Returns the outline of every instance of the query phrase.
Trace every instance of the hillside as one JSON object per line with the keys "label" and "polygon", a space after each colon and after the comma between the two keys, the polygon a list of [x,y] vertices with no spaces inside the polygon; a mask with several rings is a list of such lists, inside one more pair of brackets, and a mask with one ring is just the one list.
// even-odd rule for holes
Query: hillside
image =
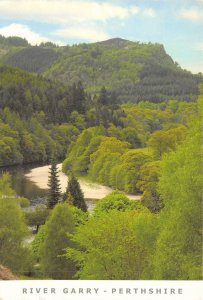
{"label": "hillside", "polygon": [[10,47],[9,51],[2,50],[0,38],[0,52],[4,51],[0,57],[1,62],[17,67],[21,68],[29,72],[40,73],[46,77],[52,79],[58,79],[66,85],[71,85],[76,82],[82,81],[87,91],[92,94],[98,93],[100,89],[104,86],[116,94],[121,102],[131,101],[136,102],[142,100],[148,100],[154,102],[160,102],[171,98],[188,101],[196,99],[198,91],[197,85],[203,78],[199,75],[193,75],[189,72],[180,68],[166,52],[162,45],[157,44],[133,42],[118,38],[101,42],[89,44],[82,44],[62,47],[58,47],[50,43],[43,44],[39,46],[24,45],[20,47]]}
{"label": "hillside", "polygon": [[15,67],[18,67],[24,70],[35,73],[41,73],[47,69],[48,68],[52,66],[59,56],[59,54],[52,49],[50,48],[39,47],[35,46],[36,47],[31,47],[25,48],[20,51],[15,52],[13,55],[10,55],[6,58],[5,63]]}
{"label": "hillside", "polygon": [[9,37],[7,38],[1,35],[0,36],[0,61],[1,63],[9,57],[7,56],[11,56],[15,55],[15,53],[25,48],[31,47],[30,46],[26,39],[21,39],[23,38],[12,36],[14,37]]}
{"label": "hillside", "polygon": [[52,67],[44,73],[50,78],[56,78],[64,82],[72,83],[79,80],[83,82],[88,92],[93,93],[98,92],[103,85],[116,94],[122,102],[131,101],[136,102],[140,100],[147,100],[155,102],[159,102],[171,98],[190,100],[192,97],[197,95],[198,76],[194,76],[189,72],[182,70],[165,51],[164,47],[159,44],[142,44],[138,42],[132,42],[117,38],[106,41],[92,44],[84,44],[64,47],[61,56]]}
{"label": "hillside", "polygon": [[10,37],[6,38],[0,35],[0,61],[1,63],[10,65],[14,67],[17,67],[29,72],[36,73],[41,73],[48,68],[52,66],[59,56],[59,54],[56,50],[57,46],[49,42],[47,43],[43,43],[39,46],[32,46],[24,39],[17,37]]}
{"label": "hillside", "polygon": [[[7,269],[0,265],[0,276],[4,279],[12,279],[14,273],[18,279],[97,280],[202,280],[201,259],[202,242],[201,204],[202,193],[201,137],[203,98],[200,94],[198,101],[184,101],[172,99],[158,103],[143,101],[136,103],[118,103],[116,95],[103,87],[98,94],[92,97],[85,91],[81,82],[67,81],[62,77],[63,73],[54,75],[52,68],[46,72],[48,77],[62,80],[54,80],[7,65],[0,65],[0,167],[11,166],[14,171],[13,176],[22,191],[11,189],[11,176],[4,172],[0,177],[0,260]],[[125,100],[125,91],[129,92],[126,81],[134,83],[129,99],[139,100],[141,94],[155,101],[168,97],[167,91],[189,100],[190,93],[195,96],[194,88],[198,78],[180,69],[171,59],[160,45],[138,45],[135,52],[135,44],[124,40],[117,39],[95,44],[60,48],[44,45],[37,47],[26,46],[17,40],[13,45],[4,45],[4,50],[8,51],[4,58],[26,52],[49,48],[59,54],[57,60],[59,64],[64,55],[64,68],[80,72],[82,67],[90,74],[95,63],[103,60],[99,67],[103,68],[106,57],[105,69],[95,75],[95,85],[87,87],[93,82],[83,79],[88,91],[94,92],[99,86],[102,75],[106,74],[105,85],[121,95],[120,99]],[[48,174],[44,174],[43,181],[48,181],[48,190],[40,190],[40,194],[33,189],[40,176],[25,179],[22,171],[17,171],[17,165],[39,162],[47,165],[52,157],[52,165]],[[96,204],[89,214],[79,182],[75,176],[80,176],[82,181],[86,179],[89,187],[94,189],[94,182],[111,187],[114,191],[96,202],[91,199],[98,199],[98,188],[89,201]],[[63,171],[69,176],[66,192],[60,194],[60,177],[53,159],[63,161]],[[122,192],[139,195],[139,201],[132,201]],[[65,64],[68,54],[72,53],[73,66]],[[36,234],[32,236],[29,226],[36,227]],[[125,75],[117,77],[121,69]],[[22,197],[25,191],[29,199]],[[117,79],[118,87],[113,88]],[[201,95],[203,86],[199,85]],[[98,52],[91,52],[98,47]]]}
{"label": "hillside", "polygon": [[[79,132],[78,128],[75,126],[74,117],[70,120],[72,112],[76,110],[79,112],[83,109],[83,104],[77,102],[77,95],[80,95],[79,90],[83,91],[81,86],[74,86],[74,90],[65,88],[61,82],[53,82],[38,75],[31,74],[19,69],[4,65],[0,66],[0,166],[34,162],[44,162],[48,160],[54,151],[59,158],[64,157],[69,143],[75,139]],[[85,102],[83,98],[80,98],[83,103]],[[74,113],[76,118],[78,113]]]}

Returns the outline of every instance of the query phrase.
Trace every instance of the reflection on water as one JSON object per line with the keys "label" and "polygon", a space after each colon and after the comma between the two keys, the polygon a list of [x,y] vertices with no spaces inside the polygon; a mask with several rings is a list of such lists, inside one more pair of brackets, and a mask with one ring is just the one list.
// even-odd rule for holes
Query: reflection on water
{"label": "reflection on water", "polygon": [[[23,166],[15,166],[4,168],[0,168],[0,172],[5,170],[11,174],[12,182],[12,187],[16,192],[18,196],[27,197],[30,201],[32,206],[34,206],[42,203],[46,204],[47,190],[47,184],[49,172],[49,166],[47,165],[43,166],[42,164],[31,164]],[[104,197],[108,194],[111,193],[112,189],[108,187],[98,184],[91,183],[81,179],[79,181],[82,189],[86,198],[86,203],[90,212],[96,204],[98,200]],[[59,175],[62,191],[66,191],[67,181],[67,176],[60,171],[61,167],[61,164],[59,164]],[[126,194],[130,199],[135,200],[140,200],[140,195],[130,195]]]}
{"label": "reflection on water", "polygon": [[[44,189],[40,188],[27,177],[24,175],[31,171],[31,169],[36,168],[42,166],[41,164],[28,164],[30,165],[18,166],[4,167],[0,168],[0,174],[3,172],[9,172],[11,176],[11,180],[12,188],[16,191],[16,195],[28,198],[30,201],[32,206],[38,205],[46,202],[47,190],[48,189]],[[86,199],[86,202],[89,210],[92,210],[96,204],[97,200],[95,199]]]}

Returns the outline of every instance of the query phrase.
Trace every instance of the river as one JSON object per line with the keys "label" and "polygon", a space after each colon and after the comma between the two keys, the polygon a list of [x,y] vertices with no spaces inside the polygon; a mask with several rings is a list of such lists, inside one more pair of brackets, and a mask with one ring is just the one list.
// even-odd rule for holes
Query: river
{"label": "river", "polygon": [[[11,175],[12,179],[12,188],[16,191],[17,195],[25,197],[29,199],[32,206],[39,205],[37,204],[45,203],[47,194],[47,187],[49,172],[49,165],[43,166],[38,165],[34,165],[20,166],[16,166],[5,168],[0,169],[4,171],[8,171]],[[92,210],[98,200],[104,197],[113,191],[111,188],[99,184],[93,183],[79,178],[80,185],[85,197],[87,205],[89,210]],[[62,163],[57,165],[59,172],[59,178],[62,192],[64,192],[67,186],[68,178],[61,170]],[[127,195],[130,199],[135,200],[139,200],[141,196],[133,195]]]}

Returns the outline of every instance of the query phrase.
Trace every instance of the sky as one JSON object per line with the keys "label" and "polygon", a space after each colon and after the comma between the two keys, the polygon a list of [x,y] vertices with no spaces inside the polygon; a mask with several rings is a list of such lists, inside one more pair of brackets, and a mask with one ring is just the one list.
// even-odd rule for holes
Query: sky
{"label": "sky", "polygon": [[194,73],[203,72],[203,0],[99,0],[0,0],[0,34],[6,36],[19,36],[27,39],[33,45],[39,44],[46,41],[51,41],[60,45],[73,44],[85,42],[91,42],[102,41],[111,38],[118,37],[134,41],[158,43],[163,44],[168,54],[172,56],[173,60],[179,63],[182,68],[189,70]]}

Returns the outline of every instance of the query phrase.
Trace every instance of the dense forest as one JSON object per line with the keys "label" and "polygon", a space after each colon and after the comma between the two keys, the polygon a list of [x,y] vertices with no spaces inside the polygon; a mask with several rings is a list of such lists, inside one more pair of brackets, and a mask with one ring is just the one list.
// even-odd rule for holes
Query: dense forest
{"label": "dense forest", "polygon": [[16,67],[18,67],[26,71],[41,74],[51,79],[59,79],[62,83],[71,85],[82,81],[85,88],[91,95],[98,94],[101,88],[105,86],[110,91],[116,95],[121,102],[132,101],[136,103],[142,100],[146,100],[154,102],[162,102],[163,100],[176,99],[188,101],[194,100],[198,93],[198,85],[202,80],[202,74],[194,75],[187,71],[182,69],[166,52],[162,44],[158,44],[134,42],[117,38],[102,42],[89,44],[83,44],[59,47],[51,43],[43,43],[38,46],[31,46],[24,40],[16,37],[6,39],[0,36],[0,62]]}
{"label": "dense forest", "polygon": [[84,116],[80,114],[84,109],[86,96],[83,88],[81,84],[75,85],[68,89],[59,83],[52,82],[39,76],[35,76],[20,70],[5,66],[0,66],[0,73],[1,78],[0,87],[0,135],[1,139],[0,156],[0,166],[32,162],[47,161],[50,157],[51,152],[57,152],[57,158],[63,158],[67,150],[67,146],[76,139],[80,132],[85,127]]}
{"label": "dense forest", "polygon": [[[148,150],[158,148],[156,141],[162,136],[164,145],[166,139],[170,140],[162,147],[173,149],[178,141],[182,139],[187,129],[187,121],[190,115],[195,114],[197,110],[197,102],[190,102],[171,100],[156,104],[141,101],[137,105],[132,103],[120,105],[116,95],[102,87],[98,95],[92,97],[85,92],[81,82],[68,87],[60,83],[45,79],[38,75],[32,75],[23,71],[6,66],[0,66],[1,77],[0,90],[0,125],[1,147],[0,166],[29,162],[46,161],[50,158],[51,152],[57,152],[58,158],[64,158],[69,146],[68,155],[73,164],[79,164],[78,171],[76,166],[72,169],[84,175],[87,171],[90,157],[97,150],[101,152],[106,143],[111,149],[111,155],[124,154],[128,150],[131,155],[135,155],[133,148],[144,148],[151,145]],[[68,168],[64,162],[64,171]],[[142,155],[150,157],[150,153]],[[168,149],[158,149],[162,152]],[[177,136],[173,141],[172,135]],[[120,150],[113,149],[114,145]],[[140,152],[146,152],[146,148]],[[93,168],[90,173],[94,174]],[[160,154],[156,154],[159,159]]]}
{"label": "dense forest", "polygon": [[[156,168],[156,161],[147,163],[141,173],[141,186],[148,195],[147,203],[154,207],[154,193],[159,196],[161,205],[158,213],[152,209],[148,210],[142,203],[137,203],[130,200],[121,192],[115,191],[98,202],[93,213],[89,214],[73,204],[75,189],[73,194],[68,193],[69,197],[63,197],[63,202],[57,203],[51,208],[39,207],[35,211],[27,212],[24,207],[28,205],[25,199],[18,198],[11,188],[8,174],[4,174],[0,180],[1,201],[0,210],[1,245],[0,250],[1,263],[8,267],[21,278],[33,278],[72,279],[72,278],[85,279],[172,279],[193,280],[201,279],[201,215],[202,177],[201,150],[200,146],[202,122],[202,97],[200,97],[198,114],[192,117],[184,142],[179,144],[175,149],[166,152],[159,162],[159,173],[157,181]],[[40,224],[39,229],[32,244],[25,244],[26,237],[29,237],[27,224]]]}
{"label": "dense forest", "polygon": [[[193,75],[189,72],[181,69],[165,52],[163,46],[156,44],[142,44],[119,39],[114,39],[99,43],[59,47],[51,43],[47,43],[32,47],[26,41],[17,37],[7,38],[0,36],[0,136],[0,166],[4,166],[34,162],[51,163],[46,204],[36,206],[31,208],[29,200],[18,196],[11,186],[11,176],[7,173],[0,174],[0,265],[10,269],[18,279],[113,279],[118,280],[161,279],[200,280],[202,275],[201,235],[202,231],[201,214],[202,182],[203,178],[201,152],[202,134],[203,92],[202,75]],[[77,177],[81,177],[113,188],[114,191],[98,201],[93,211],[89,212]],[[66,192],[61,192],[56,161],[63,161],[63,172],[69,176]],[[123,193],[142,195],[140,201],[133,201]]]}

